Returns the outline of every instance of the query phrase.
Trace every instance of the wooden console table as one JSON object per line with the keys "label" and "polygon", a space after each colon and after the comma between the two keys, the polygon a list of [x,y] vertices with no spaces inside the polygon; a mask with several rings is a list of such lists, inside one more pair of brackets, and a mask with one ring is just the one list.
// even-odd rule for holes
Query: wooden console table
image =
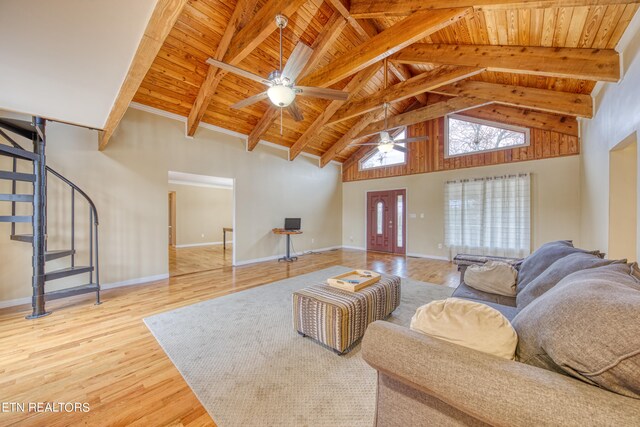
{"label": "wooden console table", "polygon": [[286,235],[286,255],[278,259],[278,262],[282,261],[291,262],[297,261],[298,257],[294,256],[292,258],[290,250],[291,248],[291,243],[290,239],[292,234],[293,235],[301,234],[304,233],[300,230],[295,231],[282,229],[278,228],[275,228],[271,231],[275,234],[280,235]]}
{"label": "wooden console table", "polygon": [[223,227],[223,250],[226,250],[226,233],[229,232],[233,232],[233,228],[225,227]]}

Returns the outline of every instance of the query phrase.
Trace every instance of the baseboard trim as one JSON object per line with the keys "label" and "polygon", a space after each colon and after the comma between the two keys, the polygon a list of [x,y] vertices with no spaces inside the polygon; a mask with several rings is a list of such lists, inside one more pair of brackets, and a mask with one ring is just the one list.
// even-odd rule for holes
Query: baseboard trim
{"label": "baseboard trim", "polygon": [[366,251],[366,248],[362,247],[354,246],[343,245],[342,248],[345,249],[357,250]]}
{"label": "baseboard trim", "polygon": [[[223,244],[222,240],[217,242],[207,242],[203,243],[187,244],[177,245],[174,247],[179,248],[184,248],[195,247],[208,246],[221,245]],[[229,241],[227,241],[227,243],[232,243]]]}
{"label": "baseboard trim", "polygon": [[101,285],[101,290],[105,290],[134,285],[147,284],[153,282],[167,279],[170,277],[168,273],[163,274],[143,277],[129,280]]}
{"label": "baseboard trim", "polygon": [[11,300],[0,301],[0,309],[16,306],[28,304],[32,303],[31,302],[32,297],[22,297],[24,298],[20,298]]}
{"label": "baseboard trim", "polygon": [[417,253],[407,253],[406,255],[410,257],[420,258],[437,260],[450,262],[451,260],[447,257],[437,256],[433,255],[429,255]]}
{"label": "baseboard trim", "polygon": [[[138,278],[124,281],[105,284],[101,285],[101,290],[107,290],[121,287],[145,284],[151,283],[157,281],[164,280],[169,278],[169,273]],[[0,301],[0,309],[22,305],[31,304],[32,297],[25,297],[16,299]]]}
{"label": "baseboard trim", "polygon": [[[274,255],[266,257],[259,258],[247,260],[239,261],[234,264],[234,267],[263,262],[275,260],[281,258],[285,254],[277,254],[279,255]],[[310,249],[299,254],[296,256],[301,256],[305,254],[305,252],[309,251],[316,252],[325,252],[343,248],[339,245],[337,246],[328,247],[316,249]]]}

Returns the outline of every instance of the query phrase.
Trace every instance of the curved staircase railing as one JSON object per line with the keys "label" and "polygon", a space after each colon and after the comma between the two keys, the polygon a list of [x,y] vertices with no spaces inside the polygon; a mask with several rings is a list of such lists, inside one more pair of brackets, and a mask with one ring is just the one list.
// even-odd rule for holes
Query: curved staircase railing
{"label": "curved staircase railing", "polygon": [[[0,222],[11,222],[11,239],[32,244],[33,251],[32,300],[32,314],[26,318],[38,318],[49,314],[44,305],[48,301],[92,292],[96,292],[96,304],[100,304],[99,253],[99,222],[98,213],[94,202],[81,188],[58,172],[46,165],[45,148],[45,120],[35,116],[32,123],[9,119],[0,118],[0,127],[28,139],[32,140],[34,151],[26,150],[5,132],[0,128],[0,134],[10,145],[0,144],[0,155],[13,158],[11,171],[0,170],[0,180],[11,180],[11,194],[0,194],[0,201],[11,202],[11,216],[0,216]],[[71,190],[70,248],[50,250],[48,246],[47,207],[47,182],[49,175],[57,178]],[[89,266],[76,266],[76,192],[84,199],[89,207]],[[64,289],[46,292],[45,287],[47,282],[81,274],[88,274],[89,279],[87,284]],[[70,267],[50,271],[46,271],[46,262],[69,257]],[[17,182],[29,182],[33,184],[33,194],[18,194],[17,189]],[[31,203],[33,207],[32,215],[17,215],[17,203]],[[32,223],[33,234],[16,234],[16,223]],[[18,172],[18,161],[30,162],[33,166],[33,174]]]}

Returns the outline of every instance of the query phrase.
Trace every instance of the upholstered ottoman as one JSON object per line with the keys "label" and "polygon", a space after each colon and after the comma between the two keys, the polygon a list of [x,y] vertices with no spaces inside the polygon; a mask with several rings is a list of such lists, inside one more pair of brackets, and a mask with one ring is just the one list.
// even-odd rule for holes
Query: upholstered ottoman
{"label": "upholstered ottoman", "polygon": [[316,284],[293,293],[293,319],[294,327],[299,334],[310,337],[340,354],[346,353],[364,334],[367,326],[374,321],[383,319],[390,315],[399,305],[401,293],[399,277],[383,275],[380,281],[357,292],[350,292],[335,288],[325,284]]}

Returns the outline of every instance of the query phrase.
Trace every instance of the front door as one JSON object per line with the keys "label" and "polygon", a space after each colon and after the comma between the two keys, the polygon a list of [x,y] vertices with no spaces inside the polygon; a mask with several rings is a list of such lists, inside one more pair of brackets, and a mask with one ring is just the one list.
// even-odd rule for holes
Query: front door
{"label": "front door", "polygon": [[367,192],[367,250],[400,254],[406,254],[406,243],[405,245],[406,233],[405,208],[406,204],[406,190],[391,190],[387,191]]}

